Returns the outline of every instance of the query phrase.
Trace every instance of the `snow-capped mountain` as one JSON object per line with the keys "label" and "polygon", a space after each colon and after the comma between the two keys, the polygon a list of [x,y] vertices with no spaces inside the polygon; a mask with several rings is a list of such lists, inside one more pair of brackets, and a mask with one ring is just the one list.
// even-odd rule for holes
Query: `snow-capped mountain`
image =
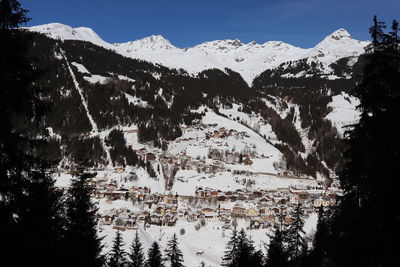
{"label": "snow-capped mountain", "polygon": [[72,28],[70,26],[58,23],[51,23],[37,26],[33,26],[26,29],[30,30],[30,31],[42,33],[51,38],[61,40],[73,40],[86,41],[104,47],[110,47],[110,45],[99,37],[91,28],[83,27]]}
{"label": "snow-capped mountain", "polygon": [[182,68],[191,73],[197,73],[207,69],[217,68],[222,70],[229,68],[241,74],[247,83],[251,84],[255,77],[267,69],[273,69],[285,62],[298,60],[307,58],[309,62],[322,63],[321,69],[327,74],[332,71],[328,66],[343,57],[357,57],[363,53],[369,42],[354,40],[346,30],[340,29],[331,34],[313,48],[304,49],[279,41],[270,41],[263,44],[252,42],[246,44],[238,40],[218,40],[204,43],[188,48],[182,49],[173,45],[166,39],[160,35],[155,35],[131,42],[110,44],[101,39],[92,29],[83,27],[75,28],[57,23],[52,23],[28,28],[31,31],[43,33],[54,39],[87,41],[105,48],[113,50],[125,56],[161,64],[173,68]]}
{"label": "snow-capped mountain", "polygon": [[140,39],[135,41],[131,41],[126,43],[118,43],[112,44],[125,52],[129,53],[142,52],[152,53],[169,52],[179,51],[182,50],[174,46],[167,40],[163,36],[159,35],[152,35],[152,36]]}

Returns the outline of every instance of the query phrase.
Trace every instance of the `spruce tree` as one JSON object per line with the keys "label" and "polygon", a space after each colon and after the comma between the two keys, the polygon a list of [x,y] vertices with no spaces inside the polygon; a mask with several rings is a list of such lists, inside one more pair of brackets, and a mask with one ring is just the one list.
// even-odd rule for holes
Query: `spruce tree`
{"label": "spruce tree", "polygon": [[[39,265],[44,266],[52,265],[60,254],[60,242],[63,227],[61,217],[60,195],[55,192],[52,180],[47,171],[50,163],[39,159],[36,154],[38,143],[44,143],[45,139],[38,139],[42,116],[45,110],[43,100],[46,96],[44,90],[35,84],[41,73],[37,68],[33,67],[33,60],[28,55],[28,48],[31,43],[30,33],[17,28],[31,19],[27,17],[28,11],[22,8],[17,0],[0,0],[0,128],[0,227],[2,262],[8,262],[15,266]],[[37,134],[31,134],[33,130],[34,128]],[[21,257],[22,250],[26,256]]]}
{"label": "spruce tree", "polygon": [[305,242],[303,236],[305,233],[303,229],[304,225],[304,220],[302,217],[303,213],[300,202],[291,213],[292,219],[293,217],[293,222],[289,225],[285,232],[287,244],[287,248],[289,259],[292,261],[296,261],[299,257],[303,251],[304,245]]}
{"label": "spruce tree", "polygon": [[24,238],[19,242],[24,242],[23,246],[26,250],[24,251],[25,257],[19,259],[31,266],[49,266],[62,265],[58,263],[65,253],[63,245],[63,239],[65,232],[65,223],[61,198],[61,193],[55,190],[54,185],[54,180],[43,170],[35,175],[31,176],[32,180],[28,187],[29,193],[23,202],[25,204],[25,208],[21,213],[19,218],[21,226],[24,232]]}
{"label": "spruce tree", "polygon": [[234,267],[249,266],[263,266],[263,255],[261,251],[256,251],[251,240],[249,240],[243,228],[239,233],[234,229],[230,240],[227,245],[227,249],[225,252],[222,265],[231,267],[236,266]]}
{"label": "spruce tree", "polygon": [[108,266],[111,267],[123,267],[127,266],[126,256],[126,252],[123,249],[124,244],[121,235],[119,231],[117,231],[114,239],[112,248],[109,254]]}
{"label": "spruce tree", "polygon": [[131,267],[140,267],[145,266],[145,259],[144,257],[142,245],[139,239],[138,232],[136,231],[134,240],[133,241],[131,245],[131,250],[129,256],[130,260],[129,265]]}
{"label": "spruce tree", "polygon": [[227,244],[226,250],[223,257],[223,266],[231,266],[231,263],[236,261],[236,260],[238,253],[237,235],[237,231],[235,227],[230,238],[230,239]]}
{"label": "spruce tree", "polygon": [[173,267],[180,267],[185,266],[181,263],[183,263],[183,255],[181,251],[178,246],[178,242],[176,234],[174,232],[174,234],[168,242],[167,244],[167,248],[165,252],[165,260],[170,263],[170,266]]}
{"label": "spruce tree", "polygon": [[238,251],[237,256],[234,260],[230,266],[235,266],[239,267],[252,266],[256,267],[258,266],[262,266],[262,261],[260,262],[259,260],[261,256],[262,259],[262,257],[259,252],[256,254],[252,241],[248,239],[248,238],[244,229],[243,230],[242,228],[237,237],[237,245]]}
{"label": "spruce tree", "polygon": [[1,1],[0,2],[0,29],[11,29],[18,28],[21,24],[25,24],[31,20],[27,16],[28,10],[21,8],[20,4],[18,1],[14,0],[3,0]]}
{"label": "spruce tree", "polygon": [[323,206],[319,206],[318,219],[316,231],[313,242],[313,248],[311,253],[309,257],[312,264],[316,266],[327,260],[327,252],[329,244],[329,219]]}
{"label": "spruce tree", "polygon": [[70,266],[102,266],[104,263],[104,257],[101,253],[103,247],[101,243],[102,238],[99,238],[97,232],[97,219],[96,215],[97,209],[90,199],[90,195],[91,187],[87,185],[87,180],[96,175],[85,172],[82,168],[72,182],[71,188],[69,190],[69,196],[67,200],[67,211],[68,225],[65,239],[68,257],[67,261]]}
{"label": "spruce tree", "polygon": [[346,134],[346,141],[348,149],[343,156],[346,160],[344,168],[339,177],[345,194],[339,201],[338,208],[334,211],[329,239],[330,244],[327,257],[337,266],[394,266],[398,264],[397,254],[400,235],[399,220],[396,210],[398,209],[397,188],[394,184],[398,179],[398,171],[397,167],[400,160],[400,136],[393,127],[400,124],[400,62],[399,39],[395,38],[397,25],[392,25],[392,34],[385,34],[383,31],[385,24],[374,17],[374,23],[370,30],[372,41],[365,56],[365,63],[362,81],[352,90],[352,95],[358,98],[360,102],[358,109],[361,113],[359,122],[351,127]]}
{"label": "spruce tree", "polygon": [[160,248],[157,242],[153,242],[152,246],[149,248],[148,252],[147,267],[164,267],[161,253]]}
{"label": "spruce tree", "polygon": [[282,232],[278,227],[275,231],[274,235],[271,240],[269,245],[268,250],[266,261],[266,267],[282,267],[289,266],[288,261],[288,255],[286,249],[284,245],[284,237]]}

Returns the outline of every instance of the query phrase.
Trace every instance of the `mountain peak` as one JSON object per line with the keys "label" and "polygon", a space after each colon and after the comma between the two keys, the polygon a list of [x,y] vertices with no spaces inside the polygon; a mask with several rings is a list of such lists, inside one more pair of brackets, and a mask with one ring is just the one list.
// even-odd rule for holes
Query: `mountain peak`
{"label": "mountain peak", "polygon": [[342,28],[339,29],[335,31],[326,38],[330,38],[335,40],[339,40],[345,38],[352,38],[352,37],[348,31]]}
{"label": "mountain peak", "polygon": [[93,29],[87,27],[83,27],[73,28],[70,26],[59,23],[50,23],[47,24],[29,27],[27,29],[33,32],[41,33],[49,37],[54,39],[65,40],[77,40],[90,42],[100,46],[106,47],[110,46],[105,41],[101,39]]}
{"label": "mountain peak", "polygon": [[142,50],[155,51],[153,52],[159,51],[174,50],[178,48],[171,44],[169,40],[165,39],[162,35],[151,35],[151,36],[136,40],[125,43],[115,43],[114,45],[119,47],[123,49],[128,52],[134,52]]}

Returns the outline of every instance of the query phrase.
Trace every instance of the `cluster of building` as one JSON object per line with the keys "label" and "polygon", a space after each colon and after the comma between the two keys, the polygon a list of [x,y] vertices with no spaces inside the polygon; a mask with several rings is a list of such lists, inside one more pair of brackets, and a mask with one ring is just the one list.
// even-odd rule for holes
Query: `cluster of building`
{"label": "cluster of building", "polygon": [[251,228],[264,228],[273,227],[277,224],[292,223],[291,211],[300,203],[302,207],[303,215],[307,216],[321,206],[327,207],[333,205],[339,192],[333,189],[309,188],[300,189],[296,188],[282,188],[274,190],[252,190],[238,189],[234,191],[224,191],[198,187],[192,196],[187,196],[168,193],[152,193],[150,188],[133,186],[129,188],[118,187],[116,182],[104,183],[100,178],[93,189],[92,196],[101,199],[105,198],[110,202],[118,200],[130,201],[133,205],[132,211],[126,208],[112,209],[99,215],[100,225],[111,225],[115,228],[121,230],[137,229],[137,223],[143,224],[146,228],[151,225],[168,226],[174,226],[178,220],[184,220],[190,222],[196,222],[218,220],[222,222],[224,229],[231,228],[235,220],[240,219],[248,221]]}

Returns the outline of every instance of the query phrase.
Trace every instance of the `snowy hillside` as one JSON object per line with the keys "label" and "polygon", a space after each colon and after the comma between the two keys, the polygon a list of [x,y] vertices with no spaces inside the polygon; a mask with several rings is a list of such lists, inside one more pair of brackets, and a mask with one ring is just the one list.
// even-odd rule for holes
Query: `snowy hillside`
{"label": "snowy hillside", "polygon": [[344,93],[333,97],[332,96],[332,101],[329,105],[333,110],[328,114],[326,118],[332,121],[332,122],[338,130],[342,137],[346,130],[346,126],[354,124],[358,122],[361,112],[355,108],[360,104],[358,99],[354,97]]}
{"label": "snowy hillside", "polygon": [[368,42],[359,41],[352,38],[346,30],[340,29],[334,32],[313,48],[305,49],[297,47],[278,41],[270,41],[263,44],[252,42],[246,44],[238,40],[220,40],[202,43],[193,47],[183,49],[176,47],[163,37],[159,35],[155,35],[131,42],[110,44],[101,39],[92,29],[80,27],[76,28],[57,23],[28,27],[30,31],[43,33],[52,38],[63,40],[76,40],[87,41],[105,48],[113,50],[122,55],[161,64],[173,68],[182,68],[192,73],[196,73],[206,69],[216,68],[221,69],[229,68],[241,74],[245,81],[250,85],[255,77],[267,69],[272,69],[285,62],[307,58],[311,62],[322,63],[322,68],[329,72],[329,65],[341,58],[352,56],[356,57],[363,53],[364,49]]}

